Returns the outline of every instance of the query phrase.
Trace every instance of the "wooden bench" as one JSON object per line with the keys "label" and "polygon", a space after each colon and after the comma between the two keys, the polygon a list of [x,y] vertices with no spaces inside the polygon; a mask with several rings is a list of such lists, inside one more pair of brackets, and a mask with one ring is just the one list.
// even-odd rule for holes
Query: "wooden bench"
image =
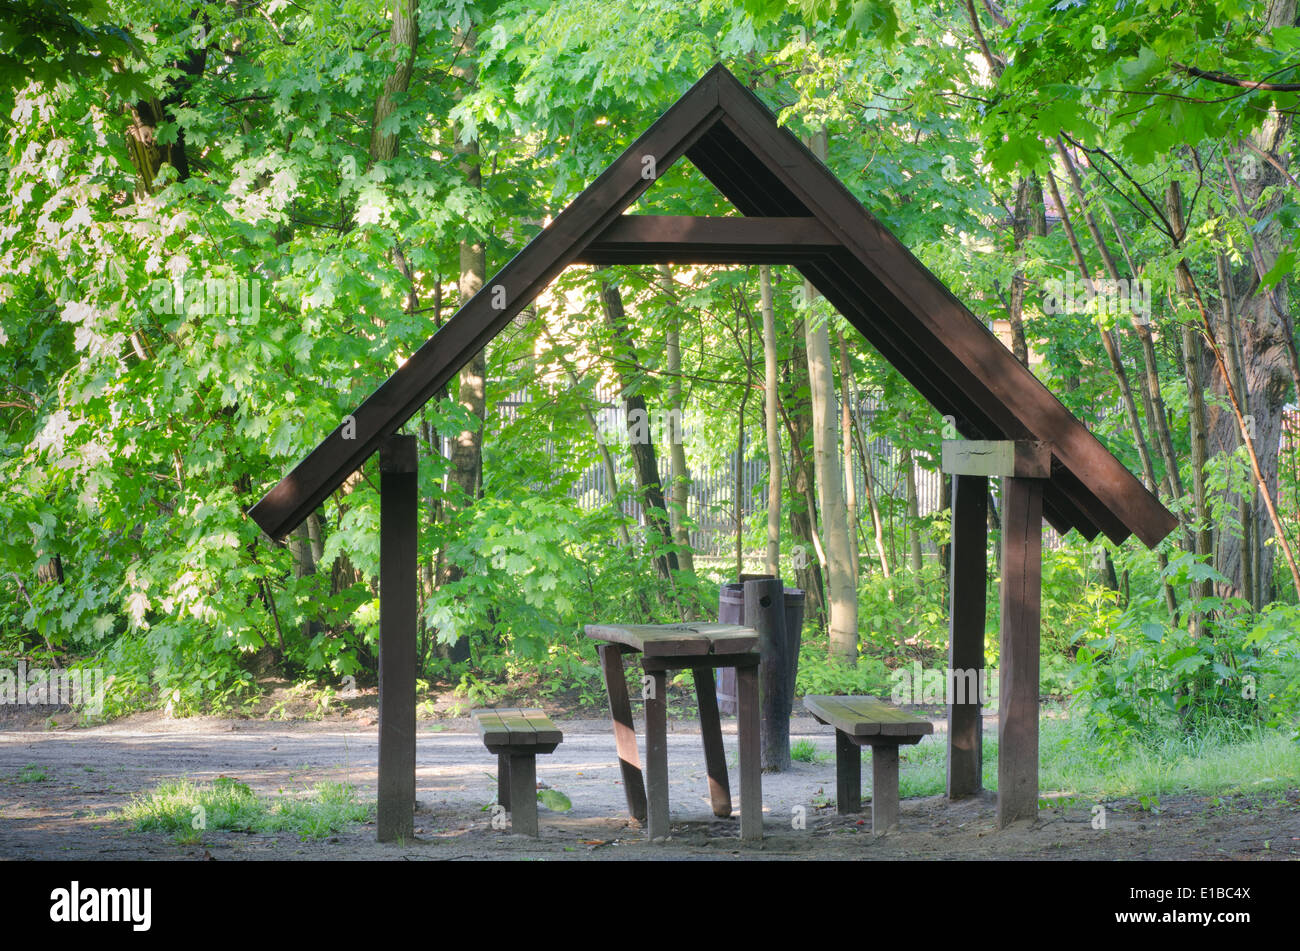
{"label": "wooden bench", "polygon": [[472,711],[471,716],[488,751],[498,755],[498,802],[511,816],[512,831],[519,834],[538,836],[536,777],[536,755],[552,753],[562,740],[562,733],[540,709],[481,709]]}
{"label": "wooden bench", "polygon": [[861,812],[861,746],[871,746],[873,751],[872,828],[876,834],[897,827],[899,790],[899,746],[916,744],[926,735],[933,734],[933,724],[872,697],[806,696],[803,705],[820,723],[834,726],[836,733],[837,812],[842,815]]}

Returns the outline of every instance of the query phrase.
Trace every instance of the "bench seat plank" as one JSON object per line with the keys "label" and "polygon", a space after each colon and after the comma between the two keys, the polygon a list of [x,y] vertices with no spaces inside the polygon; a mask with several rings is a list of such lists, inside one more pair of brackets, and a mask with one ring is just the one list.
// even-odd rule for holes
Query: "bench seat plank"
{"label": "bench seat plank", "polygon": [[492,747],[553,747],[562,741],[562,733],[541,709],[489,708],[472,711],[471,715],[485,745]]}
{"label": "bench seat plank", "polygon": [[509,743],[520,746],[531,746],[537,744],[536,730],[519,709],[512,708],[507,710],[497,710],[510,733]]}
{"label": "bench seat plank", "polygon": [[481,710],[473,712],[472,716],[482,739],[485,744],[494,745],[508,743],[510,739],[510,731],[497,712],[493,710]]}
{"label": "bench seat plank", "polygon": [[525,709],[520,711],[525,718],[535,731],[537,745],[557,743],[562,742],[562,733],[546,715],[541,709]]}
{"label": "bench seat plank", "polygon": [[804,705],[816,718],[855,738],[887,737],[918,738],[933,733],[933,723],[870,697],[809,696],[804,698]]}

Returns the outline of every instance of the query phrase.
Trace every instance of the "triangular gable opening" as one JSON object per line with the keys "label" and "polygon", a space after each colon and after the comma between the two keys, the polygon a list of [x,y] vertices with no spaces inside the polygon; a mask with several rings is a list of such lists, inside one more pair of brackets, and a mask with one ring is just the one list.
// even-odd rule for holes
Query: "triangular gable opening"
{"label": "triangular gable opening", "polygon": [[[268,534],[279,539],[293,529],[374,452],[567,266],[574,263],[782,263],[794,265],[934,407],[954,419],[967,438],[1051,442],[1052,472],[1043,496],[1045,518],[1061,533],[1074,527],[1090,540],[1102,531],[1117,544],[1133,533],[1151,548],[1177,526],[1177,521],[933,274],[908,252],[796,138],[779,127],[773,114],[724,67],[710,70],[496,275],[352,414],[349,440],[341,423],[249,513]],[[624,213],[684,155],[744,217],[677,218]]]}

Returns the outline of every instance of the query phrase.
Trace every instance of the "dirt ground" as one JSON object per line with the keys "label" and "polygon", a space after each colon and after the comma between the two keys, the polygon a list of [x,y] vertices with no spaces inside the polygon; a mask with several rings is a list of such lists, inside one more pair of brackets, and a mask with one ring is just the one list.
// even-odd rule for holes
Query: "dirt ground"
{"label": "dirt ground", "polygon": [[[376,781],[377,741],[373,712],[362,709],[318,720],[172,719],[144,713],[104,726],[72,729],[31,710],[25,722],[0,723],[0,860],[33,859],[390,859],[423,860],[568,859],[618,860],[740,858],[757,859],[1293,859],[1300,855],[1300,793],[1265,799],[1162,796],[1157,814],[1129,800],[1106,801],[1105,829],[1093,829],[1093,802],[1075,801],[1040,811],[1039,819],[997,831],[993,795],[951,804],[942,796],[902,800],[900,831],[874,837],[868,813],[847,818],[835,814],[833,736],[809,719],[795,718],[791,738],[811,740],[823,756],[815,763],[796,763],[789,773],[763,775],[764,839],[761,848],[741,848],[738,819],[711,816],[698,725],[692,720],[670,721],[669,751],[672,834],[665,843],[649,843],[638,824],[629,819],[608,720],[559,719],[566,738],[554,754],[538,759],[538,781],[568,795],[573,809],[562,814],[539,808],[541,836],[535,840],[492,829],[489,807],[495,798],[495,757],[486,752],[467,718],[420,721],[418,745],[416,842],[378,845],[372,823],[324,840],[209,830],[201,846],[178,845],[167,835],[134,832],[106,816],[164,779],[234,777],[266,796],[304,792],[321,780],[346,781],[373,798]],[[739,801],[735,720],[723,724],[734,799]],[[19,774],[33,764],[46,775],[44,781],[22,781]],[[937,734],[924,742],[944,742],[942,719],[936,718]],[[864,794],[869,790],[870,768],[864,763]]]}

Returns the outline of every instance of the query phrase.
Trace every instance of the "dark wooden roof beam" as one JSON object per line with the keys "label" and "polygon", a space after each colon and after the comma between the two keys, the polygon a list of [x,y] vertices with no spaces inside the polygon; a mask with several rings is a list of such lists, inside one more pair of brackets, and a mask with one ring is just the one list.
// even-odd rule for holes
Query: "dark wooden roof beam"
{"label": "dark wooden roof beam", "polygon": [[617,219],[578,255],[574,263],[599,265],[664,263],[685,264],[785,264],[824,253],[838,244],[819,220],[811,217],[773,218],[624,215]]}

